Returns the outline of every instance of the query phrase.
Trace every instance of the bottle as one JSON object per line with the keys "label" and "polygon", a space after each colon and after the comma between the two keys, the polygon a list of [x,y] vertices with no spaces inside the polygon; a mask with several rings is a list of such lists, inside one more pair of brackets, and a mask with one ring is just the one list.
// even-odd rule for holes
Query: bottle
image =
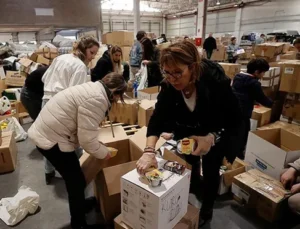
{"label": "bottle", "polygon": [[138,85],[137,81],[134,81],[133,86],[134,94],[134,98],[137,98],[137,91]]}

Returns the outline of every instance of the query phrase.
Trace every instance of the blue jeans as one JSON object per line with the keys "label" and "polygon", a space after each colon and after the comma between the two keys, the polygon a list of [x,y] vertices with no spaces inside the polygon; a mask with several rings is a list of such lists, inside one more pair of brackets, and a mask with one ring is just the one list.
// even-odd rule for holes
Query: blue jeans
{"label": "blue jeans", "polygon": [[[45,167],[44,165],[45,169],[45,173],[51,173],[55,171],[55,169],[53,165],[52,165],[50,161],[48,161],[44,156],[44,161]],[[79,148],[75,149],[75,154],[76,154],[79,159],[83,153],[83,149],[81,147],[77,147]],[[50,99],[48,99],[43,99],[42,104],[42,109],[45,105],[49,100]]]}

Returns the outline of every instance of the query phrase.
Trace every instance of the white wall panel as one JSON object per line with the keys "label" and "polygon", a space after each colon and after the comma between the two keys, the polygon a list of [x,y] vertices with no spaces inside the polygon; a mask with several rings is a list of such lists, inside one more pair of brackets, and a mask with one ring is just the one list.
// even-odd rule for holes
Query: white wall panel
{"label": "white wall panel", "polygon": [[0,33],[0,42],[12,42],[12,34],[10,33]]}
{"label": "white wall panel", "polygon": [[235,25],[236,10],[232,10],[234,11],[223,11],[208,13],[207,15],[206,32],[207,34],[210,32],[215,33],[213,34],[224,33],[231,33],[234,31]]}
{"label": "white wall panel", "polygon": [[19,42],[28,41],[36,41],[36,39],[35,32],[19,32],[18,34],[18,38]]}
{"label": "white wall panel", "polygon": [[167,23],[166,33],[167,37],[183,36],[187,35],[188,36],[195,36],[196,30],[196,16],[194,15],[188,15],[190,16],[186,16],[177,18],[172,18],[166,19]]}

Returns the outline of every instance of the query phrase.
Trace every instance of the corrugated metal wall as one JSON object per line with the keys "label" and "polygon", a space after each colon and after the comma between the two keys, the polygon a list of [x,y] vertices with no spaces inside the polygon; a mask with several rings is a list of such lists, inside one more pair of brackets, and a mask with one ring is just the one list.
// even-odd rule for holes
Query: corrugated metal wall
{"label": "corrugated metal wall", "polygon": [[195,15],[188,15],[190,16],[186,16],[177,18],[171,18],[167,19],[166,34],[167,37],[172,38],[170,37],[183,36],[194,36],[196,32],[196,23],[197,19]]}

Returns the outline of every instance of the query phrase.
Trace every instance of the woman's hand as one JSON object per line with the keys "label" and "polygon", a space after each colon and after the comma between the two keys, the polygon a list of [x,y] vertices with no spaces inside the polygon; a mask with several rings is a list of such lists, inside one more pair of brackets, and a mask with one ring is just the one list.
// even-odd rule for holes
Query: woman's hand
{"label": "woman's hand", "polygon": [[153,167],[157,168],[157,161],[154,153],[144,153],[140,159],[138,161],[136,165],[138,173],[140,174],[144,174],[148,168]]}
{"label": "woman's hand", "polygon": [[[280,180],[283,185],[285,188],[289,188],[293,185],[296,178],[297,170],[292,167],[291,166],[288,170],[281,175],[281,179]],[[290,187],[287,187],[288,186]]]}
{"label": "woman's hand", "polygon": [[195,140],[197,145],[197,146],[196,150],[192,152],[192,155],[199,156],[205,155],[209,152],[211,148],[214,144],[214,140],[215,140],[213,135],[209,134],[209,135],[203,137],[201,136],[191,136],[190,138]]}
{"label": "woman's hand", "polygon": [[144,60],[143,59],[142,64],[147,65],[152,61]]}
{"label": "woman's hand", "polygon": [[291,191],[292,194],[295,194],[300,192],[300,184],[296,184],[292,186]]}

